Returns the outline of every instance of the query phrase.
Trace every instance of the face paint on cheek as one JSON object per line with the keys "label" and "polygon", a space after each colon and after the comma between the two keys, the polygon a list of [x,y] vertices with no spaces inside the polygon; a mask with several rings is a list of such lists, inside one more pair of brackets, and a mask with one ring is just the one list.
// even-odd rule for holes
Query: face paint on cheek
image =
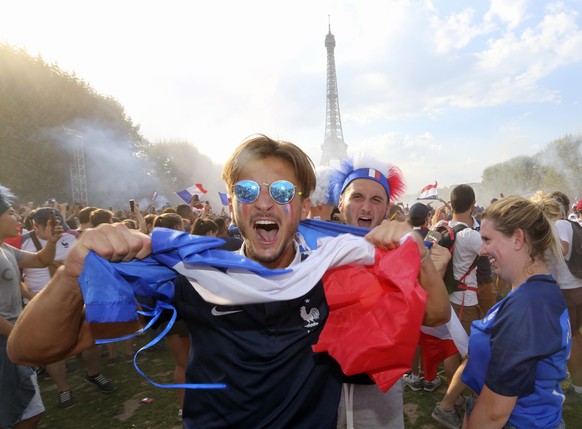
{"label": "face paint on cheek", "polygon": [[281,205],[282,210],[285,217],[288,218],[290,215],[292,211],[292,207],[290,206],[294,203],[289,203],[291,204],[287,204]]}
{"label": "face paint on cheek", "polygon": [[245,219],[249,217],[248,216],[250,209],[250,204],[246,204],[239,202],[241,201],[236,201],[236,208],[241,217]]}

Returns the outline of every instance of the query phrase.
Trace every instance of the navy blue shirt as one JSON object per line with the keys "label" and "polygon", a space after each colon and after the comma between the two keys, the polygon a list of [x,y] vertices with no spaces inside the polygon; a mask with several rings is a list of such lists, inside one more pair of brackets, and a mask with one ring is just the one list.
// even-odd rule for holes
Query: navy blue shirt
{"label": "navy blue shirt", "polygon": [[469,359],[461,380],[479,394],[484,385],[499,395],[519,398],[508,422],[519,428],[556,428],[562,420],[562,404],[565,397],[559,383],[566,378],[566,365],[571,346],[571,335],[566,304],[559,287],[551,276],[537,275],[530,278],[489,310],[484,319],[472,322],[469,344]]}
{"label": "navy blue shirt", "polygon": [[192,344],[185,380],[190,383],[225,383],[229,386],[223,390],[200,390],[186,389],[183,413],[184,428],[335,428],[341,389],[341,372],[337,363],[325,353],[313,353],[311,346],[316,343],[329,312],[321,281],[304,296],[290,301],[236,306],[220,306],[204,301],[187,280],[180,275],[176,282],[174,305],[187,324]]}

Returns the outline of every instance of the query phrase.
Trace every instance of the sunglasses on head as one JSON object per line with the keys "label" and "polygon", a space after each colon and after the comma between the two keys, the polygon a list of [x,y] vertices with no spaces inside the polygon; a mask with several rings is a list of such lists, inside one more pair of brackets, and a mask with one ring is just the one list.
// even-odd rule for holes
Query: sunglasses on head
{"label": "sunglasses on head", "polygon": [[234,184],[234,193],[237,199],[242,203],[249,204],[255,201],[259,195],[261,186],[268,186],[270,197],[278,204],[286,204],[292,201],[296,193],[302,195],[302,192],[298,191],[296,192],[296,187],[291,182],[284,180],[280,180],[273,182],[270,184],[264,183],[260,184],[251,180],[242,180]]}

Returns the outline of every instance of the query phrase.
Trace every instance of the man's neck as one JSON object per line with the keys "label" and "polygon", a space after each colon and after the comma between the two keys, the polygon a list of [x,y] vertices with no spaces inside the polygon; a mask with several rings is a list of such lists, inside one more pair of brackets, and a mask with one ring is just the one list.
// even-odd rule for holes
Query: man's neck
{"label": "man's neck", "polygon": [[452,217],[452,221],[455,222],[459,222],[464,223],[470,227],[473,223],[471,212],[472,211],[466,211],[468,212],[458,213],[453,213]]}
{"label": "man's neck", "polygon": [[273,269],[284,269],[301,261],[301,255],[299,251],[299,247],[297,242],[293,241],[294,254],[288,263],[280,263],[280,262],[276,264],[272,263],[267,263],[260,261],[248,256],[246,252],[246,246],[244,240],[239,251],[240,254],[262,265],[266,268]]}

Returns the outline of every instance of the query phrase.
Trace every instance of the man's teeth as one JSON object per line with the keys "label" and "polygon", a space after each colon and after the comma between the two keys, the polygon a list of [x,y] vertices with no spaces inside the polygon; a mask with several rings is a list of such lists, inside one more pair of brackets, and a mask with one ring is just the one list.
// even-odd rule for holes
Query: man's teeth
{"label": "man's teeth", "polygon": [[260,225],[272,225],[276,223],[274,221],[264,220],[259,220],[255,222],[255,224]]}

